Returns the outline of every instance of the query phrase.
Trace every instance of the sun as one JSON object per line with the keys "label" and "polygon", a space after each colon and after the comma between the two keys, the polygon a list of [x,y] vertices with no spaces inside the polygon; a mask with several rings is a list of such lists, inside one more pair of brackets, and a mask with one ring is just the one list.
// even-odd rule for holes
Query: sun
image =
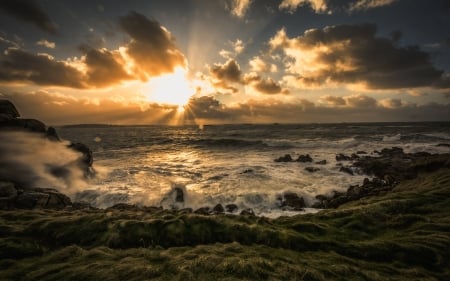
{"label": "sun", "polygon": [[178,105],[177,112],[184,112],[184,105],[186,105],[191,97],[195,91],[191,86],[189,81],[187,77],[187,71],[183,68],[179,67],[172,73],[153,78],[150,81],[144,88],[144,93],[150,102],[151,101],[163,104]]}

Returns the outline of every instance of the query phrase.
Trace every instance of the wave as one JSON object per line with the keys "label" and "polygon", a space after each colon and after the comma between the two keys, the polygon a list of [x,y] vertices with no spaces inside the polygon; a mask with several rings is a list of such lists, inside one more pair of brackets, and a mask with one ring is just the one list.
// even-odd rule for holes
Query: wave
{"label": "wave", "polygon": [[229,138],[212,139],[206,138],[208,139],[192,139],[188,141],[188,144],[200,146],[205,147],[216,147],[231,148],[229,147],[236,148],[260,147],[267,147],[267,144],[260,140],[248,140]]}

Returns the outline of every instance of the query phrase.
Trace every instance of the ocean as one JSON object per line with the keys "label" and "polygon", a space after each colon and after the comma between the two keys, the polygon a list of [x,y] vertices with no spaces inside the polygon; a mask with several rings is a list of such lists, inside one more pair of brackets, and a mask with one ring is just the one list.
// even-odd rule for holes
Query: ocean
{"label": "ocean", "polygon": [[[88,202],[96,207],[105,208],[118,203],[125,203],[181,209],[186,208],[213,207],[217,204],[236,204],[240,210],[251,208],[256,214],[271,217],[318,211],[308,207],[303,211],[287,210],[280,207],[280,195],[286,192],[293,192],[303,197],[307,206],[312,206],[318,193],[331,195],[334,191],[344,191],[351,185],[360,184],[367,175],[359,174],[357,170],[351,175],[339,171],[341,165],[350,165],[348,161],[338,162],[335,157],[338,153],[376,156],[375,150],[399,146],[406,152],[450,153],[450,123],[404,123],[282,124],[258,125],[249,124],[233,125],[178,126],[102,126],[90,125],[66,126],[57,128],[58,134],[64,139],[87,144],[94,153],[94,165],[97,175],[89,179],[87,187],[74,195],[75,200]],[[295,161],[299,156],[309,154],[314,161],[309,163],[273,161],[289,153]],[[174,187],[184,191],[184,202],[177,202]],[[320,169],[314,172],[306,171],[306,166]],[[326,164],[315,164],[326,159]]]}

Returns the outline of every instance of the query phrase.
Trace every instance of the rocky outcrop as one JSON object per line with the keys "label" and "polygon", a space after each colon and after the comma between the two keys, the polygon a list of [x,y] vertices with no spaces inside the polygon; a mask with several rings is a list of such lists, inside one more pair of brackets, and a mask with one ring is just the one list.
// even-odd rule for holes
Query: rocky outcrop
{"label": "rocky outcrop", "polygon": [[276,162],[292,162],[293,160],[290,154],[287,154],[274,160]]}
{"label": "rocky outcrop", "polygon": [[8,182],[0,181],[0,209],[32,209],[36,208],[51,209],[62,209],[72,205],[71,199],[67,196],[54,189],[48,188],[30,188],[24,189],[17,187],[14,183]]}
{"label": "rocky outcrop", "polygon": [[312,157],[308,154],[304,155],[301,155],[297,158],[296,162],[307,163],[307,162],[311,162],[313,161]]}
{"label": "rocky outcrop", "polygon": [[285,210],[288,210],[303,211],[303,208],[306,207],[303,197],[298,196],[296,193],[287,191],[283,193],[281,197],[278,198],[280,202],[280,207]]}
{"label": "rocky outcrop", "polygon": [[310,167],[305,167],[305,170],[311,173],[313,173],[319,171],[320,171],[320,169],[316,167],[314,167],[308,166]]}

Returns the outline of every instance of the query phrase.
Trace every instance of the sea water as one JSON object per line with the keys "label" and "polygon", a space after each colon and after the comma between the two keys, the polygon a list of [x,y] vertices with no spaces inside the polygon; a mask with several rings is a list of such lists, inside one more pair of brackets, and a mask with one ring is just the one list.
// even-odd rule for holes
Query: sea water
{"label": "sea water", "polygon": [[[75,200],[87,201],[97,207],[103,208],[119,203],[126,203],[177,208],[213,207],[217,204],[236,204],[240,210],[252,207],[256,214],[268,216],[292,215],[299,212],[283,211],[280,207],[279,196],[285,192],[294,192],[303,197],[307,206],[311,206],[318,194],[330,195],[335,191],[345,191],[350,185],[361,184],[366,175],[356,173],[353,176],[339,171],[341,165],[350,165],[347,161],[336,162],[336,154],[341,153],[348,155],[358,152],[360,156],[378,156],[374,151],[395,146],[403,148],[407,152],[450,153],[450,123],[391,123],[345,124],[255,125],[167,126],[72,126],[56,128],[61,137],[68,140],[85,143],[93,150],[97,175],[89,180],[87,187],[75,195]],[[308,154],[314,159],[311,163],[289,162],[277,162],[273,160],[289,153],[294,160],[300,155]],[[184,202],[176,202],[173,189],[177,187],[184,191]],[[321,169],[312,173],[304,169],[310,166]],[[322,160],[327,160],[325,165],[314,164]],[[310,212],[316,210],[305,208]]]}

